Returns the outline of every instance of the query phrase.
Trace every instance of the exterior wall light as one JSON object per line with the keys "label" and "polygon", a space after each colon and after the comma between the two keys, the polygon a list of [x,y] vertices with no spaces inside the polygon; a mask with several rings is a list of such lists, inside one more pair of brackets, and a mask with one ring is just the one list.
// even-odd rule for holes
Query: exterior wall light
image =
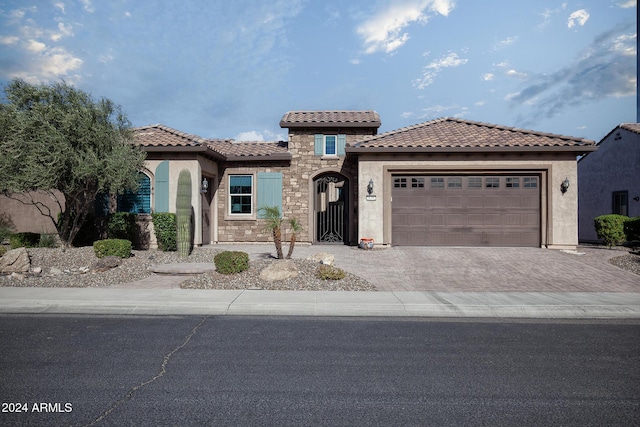
{"label": "exterior wall light", "polygon": [[568,178],[564,178],[566,179],[561,183],[561,191],[563,194],[566,193],[570,185],[570,182]]}
{"label": "exterior wall light", "polygon": [[209,183],[207,179],[205,178],[203,178],[201,185],[200,193],[204,193],[203,194],[207,192],[209,185]]}
{"label": "exterior wall light", "polygon": [[374,184],[372,179],[370,179],[368,184],[367,187],[367,191],[369,195],[372,195],[373,191]]}

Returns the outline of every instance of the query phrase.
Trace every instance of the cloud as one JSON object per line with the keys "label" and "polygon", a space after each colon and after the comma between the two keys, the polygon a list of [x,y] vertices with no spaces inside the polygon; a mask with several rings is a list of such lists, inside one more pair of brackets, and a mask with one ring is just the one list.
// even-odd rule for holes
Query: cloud
{"label": "cloud", "polygon": [[54,5],[54,7],[58,8],[64,15],[65,11],[65,4],[61,2],[55,2]]}
{"label": "cloud", "polygon": [[637,3],[637,0],[627,0],[619,3],[618,6],[621,8],[629,8],[636,7]]}
{"label": "cloud", "polygon": [[42,51],[46,48],[46,44],[33,40],[29,40],[26,44],[26,49],[32,52],[33,52],[37,53]]}
{"label": "cloud", "polygon": [[494,74],[490,73],[487,73],[483,75],[482,79],[485,81],[490,81],[494,79]]}
{"label": "cloud", "polygon": [[20,40],[19,37],[13,36],[1,36],[0,39],[0,44],[5,45],[10,45],[15,44]]}
{"label": "cloud", "polygon": [[425,24],[431,15],[438,14],[447,16],[456,4],[453,0],[395,0],[387,7],[378,11],[375,15],[359,25],[356,31],[364,40],[365,54],[372,54],[377,52],[392,53],[406,43],[409,38],[409,33],[403,30],[414,22]]}
{"label": "cloud", "polygon": [[568,28],[572,28],[576,25],[584,26],[590,16],[588,12],[584,9],[580,9],[570,14],[567,24]]}
{"label": "cloud", "polygon": [[513,69],[507,70],[505,74],[510,77],[515,77],[521,79],[525,79],[528,75],[525,73],[519,72]]}
{"label": "cloud", "polygon": [[286,139],[283,135],[274,133],[268,130],[260,131],[251,130],[249,131],[241,132],[232,139],[238,142],[247,141],[252,142],[275,141],[281,141]]}
{"label": "cloud", "polygon": [[529,77],[530,84],[517,93],[510,94],[506,98],[513,106],[524,105],[531,105],[533,110],[525,115],[529,118],[523,120],[527,123],[533,123],[540,118],[551,118],[570,108],[611,97],[636,96],[636,44],[635,23],[620,26],[601,34],[567,66],[550,74],[540,74]]}
{"label": "cloud", "polygon": [[80,59],[75,57],[63,48],[59,47],[48,49],[44,49],[29,61],[28,66],[17,72],[11,73],[10,78],[20,78],[31,83],[42,83],[56,80],[62,77],[70,78],[74,80],[76,76],[69,74],[73,71],[78,69],[84,62]]}
{"label": "cloud", "polygon": [[498,42],[493,46],[493,50],[495,51],[503,49],[517,42],[518,38],[519,37],[515,36],[513,37],[508,37],[505,39]]}
{"label": "cloud", "polygon": [[414,81],[414,86],[419,89],[423,89],[430,85],[441,71],[445,68],[457,67],[466,64],[468,60],[463,58],[459,58],[457,54],[453,52],[429,64],[424,68],[422,77]]}
{"label": "cloud", "polygon": [[84,10],[89,13],[93,13],[95,10],[95,9],[91,1],[92,0],[81,0],[82,5]]}

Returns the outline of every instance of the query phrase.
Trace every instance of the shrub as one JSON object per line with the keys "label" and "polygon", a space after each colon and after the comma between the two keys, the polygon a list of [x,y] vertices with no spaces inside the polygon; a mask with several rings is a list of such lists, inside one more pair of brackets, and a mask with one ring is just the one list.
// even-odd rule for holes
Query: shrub
{"label": "shrub", "polygon": [[0,257],[2,257],[8,250],[6,246],[2,245],[0,245]]}
{"label": "shrub", "polygon": [[230,274],[239,273],[248,269],[249,267],[249,257],[247,253],[238,251],[224,251],[217,254],[214,258],[214,263],[218,272],[222,274]]}
{"label": "shrub", "polygon": [[93,245],[95,254],[98,258],[102,258],[108,256],[116,256],[122,258],[128,258],[131,253],[132,245],[131,241],[124,239],[105,239],[96,241]]}
{"label": "shrub", "polygon": [[44,233],[40,234],[38,246],[42,248],[53,248],[57,247],[57,234],[53,234]]}
{"label": "shrub", "polygon": [[11,249],[14,249],[22,247],[28,248],[37,247],[39,243],[40,238],[40,234],[36,233],[28,232],[20,232],[10,236],[10,243]]}
{"label": "shrub", "polygon": [[603,239],[605,244],[610,247],[618,244],[624,241],[625,237],[624,228],[624,222],[629,218],[625,216],[613,214],[597,216],[594,220],[595,228],[598,238]]}
{"label": "shrub", "polygon": [[135,214],[124,212],[118,212],[110,214],[109,213],[107,227],[107,235],[108,239],[124,239],[132,241],[136,239],[138,233]]}
{"label": "shrub", "polygon": [[340,280],[344,278],[345,274],[344,270],[334,266],[323,264],[318,267],[316,275],[319,279],[326,280]]}
{"label": "shrub", "polygon": [[629,218],[629,219],[625,221],[624,226],[624,231],[626,238],[628,242],[636,241],[640,241],[640,217]]}
{"label": "shrub", "polygon": [[176,226],[176,214],[170,213],[154,213],[152,216],[153,225],[156,238],[159,249],[163,251],[177,251],[176,234],[177,233]]}

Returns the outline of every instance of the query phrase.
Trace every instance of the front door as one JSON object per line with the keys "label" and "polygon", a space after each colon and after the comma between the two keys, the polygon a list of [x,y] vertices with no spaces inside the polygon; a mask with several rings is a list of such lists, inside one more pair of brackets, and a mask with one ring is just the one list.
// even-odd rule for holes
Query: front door
{"label": "front door", "polygon": [[348,243],[347,225],[348,205],[348,180],[344,177],[338,174],[328,174],[321,176],[314,180],[314,189],[315,242],[324,243]]}
{"label": "front door", "polygon": [[208,188],[201,188],[201,204],[202,208],[201,212],[202,224],[202,244],[206,245],[210,244],[212,240],[211,231],[212,224],[211,211],[212,194],[213,194],[212,184],[214,180],[210,178],[206,178],[208,184],[206,187]]}

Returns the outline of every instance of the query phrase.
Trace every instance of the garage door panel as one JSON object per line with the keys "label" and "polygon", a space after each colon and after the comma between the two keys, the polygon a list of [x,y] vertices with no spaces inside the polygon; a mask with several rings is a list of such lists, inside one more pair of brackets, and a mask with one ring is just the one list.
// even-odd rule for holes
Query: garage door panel
{"label": "garage door panel", "polygon": [[[417,177],[408,177],[407,183],[413,180],[425,181],[424,188],[392,188],[392,239],[394,245],[500,246],[539,246],[541,233],[540,226],[540,188],[523,188],[512,184],[516,182],[524,182],[524,176],[512,177],[491,175],[486,177],[476,176],[471,178],[463,176],[452,176],[434,177],[426,175]],[[490,182],[490,187],[478,185]]]}

